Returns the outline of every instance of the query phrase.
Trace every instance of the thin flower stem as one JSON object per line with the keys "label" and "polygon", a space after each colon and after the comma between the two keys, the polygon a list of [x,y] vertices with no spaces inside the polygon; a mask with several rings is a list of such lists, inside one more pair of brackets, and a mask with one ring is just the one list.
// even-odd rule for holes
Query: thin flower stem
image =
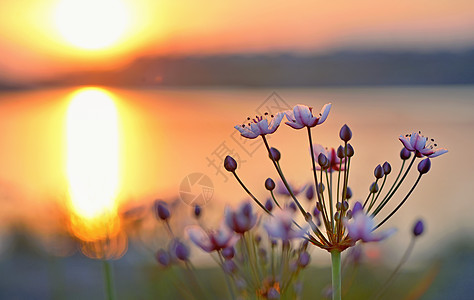
{"label": "thin flower stem", "polygon": [[377,195],[374,200],[369,207],[367,211],[367,213],[369,213],[372,207],[377,201],[382,191],[382,189],[383,189],[386,182],[386,180],[388,175],[386,175],[385,174],[384,179],[380,188],[377,194]]}
{"label": "thin flower stem", "polygon": [[281,209],[281,207],[277,201],[275,196],[274,195],[273,191],[270,191],[271,195],[273,200],[277,206],[277,207]]}
{"label": "thin flower stem", "polygon": [[385,198],[381,203],[378,208],[374,211],[373,216],[377,215],[383,208],[393,196],[396,192],[399,187],[406,177],[410,170],[416,158],[416,155],[414,155],[414,156],[401,179],[400,180],[391,193],[387,194]]}
{"label": "thin flower stem", "polygon": [[[329,230],[330,226],[329,223],[330,225],[329,215],[328,215],[326,206],[325,201],[324,194],[322,191],[321,196],[321,202],[323,217],[325,218],[323,218],[325,225],[326,230]],[[323,171],[321,168],[320,174],[320,178],[324,177],[323,176],[322,173]]]}
{"label": "thin flower stem", "polygon": [[256,263],[255,262],[253,259],[252,253],[250,252],[250,248],[247,241],[246,234],[243,234],[242,239],[246,249],[248,257],[248,265],[249,265],[251,270],[254,277],[255,282],[258,286],[259,281],[260,283],[260,278],[255,268]]}
{"label": "thin flower stem", "polygon": [[420,173],[415,183],[412,187],[408,193],[405,197],[393,211],[382,221],[372,230],[375,230],[385,223],[388,219],[396,213],[400,207],[404,204],[411,194],[416,187],[420,180],[423,174]]}
{"label": "thin flower stem", "polygon": [[108,300],[112,300],[116,299],[115,294],[114,282],[113,277],[113,272],[112,268],[111,263],[109,260],[103,259],[103,265],[104,281],[106,289],[106,299]]}
{"label": "thin flower stem", "polygon": [[[337,200],[339,203],[340,193],[339,195],[340,191],[340,182],[341,168],[342,160],[343,159],[339,158],[339,168],[338,173],[337,190]],[[345,200],[346,199],[342,199],[341,202]]]}
{"label": "thin flower stem", "polygon": [[[346,196],[347,192],[348,183],[349,177],[350,165],[351,159],[350,156],[347,160],[347,165],[345,169],[345,177],[344,184],[343,197],[342,202],[345,201]],[[339,221],[337,231],[337,238],[338,242],[342,240],[343,238],[343,229],[342,222],[343,218],[345,215],[345,210],[341,210],[340,216],[339,217]]]}
{"label": "thin flower stem", "polygon": [[408,259],[414,247],[415,243],[416,237],[413,236],[410,242],[410,243],[400,261],[394,270],[389,277],[382,286],[381,288],[373,298],[374,299],[380,299],[383,294],[390,285],[400,269]]}
{"label": "thin flower stem", "polygon": [[249,191],[245,185],[240,179],[236,173],[237,172],[232,172],[232,173],[236,179],[242,187],[253,200],[266,212],[271,215],[271,212],[267,210],[263,204]]}
{"label": "thin flower stem", "polygon": [[220,252],[218,252],[218,256],[221,264],[222,270],[224,271],[225,275],[225,279],[229,292],[231,296],[232,300],[235,300],[236,298],[235,294],[234,293],[233,287],[229,279],[230,275],[224,269],[224,261]]}
{"label": "thin flower stem", "polygon": [[342,285],[341,274],[341,252],[335,250],[331,252],[332,264],[332,299],[335,300],[341,300],[341,290]]}
{"label": "thin flower stem", "polygon": [[321,206],[323,205],[321,202],[321,198],[317,176],[315,159],[314,154],[312,138],[311,131],[310,127],[307,127],[308,137],[310,148],[312,162],[313,174],[315,186],[315,190],[316,192],[317,198]]}
{"label": "thin flower stem", "polygon": [[284,175],[282,171],[277,163],[273,157],[270,150],[270,147],[264,135],[262,135],[262,138],[267,149],[269,155],[279,175],[288,191],[298,207],[303,216],[306,218],[306,213],[300,203],[295,196]]}
{"label": "thin flower stem", "polygon": [[327,188],[329,201],[330,210],[331,218],[331,230],[334,231],[334,213],[333,208],[334,204],[333,202],[331,188],[330,184],[327,170],[325,170],[326,181],[328,186]]}

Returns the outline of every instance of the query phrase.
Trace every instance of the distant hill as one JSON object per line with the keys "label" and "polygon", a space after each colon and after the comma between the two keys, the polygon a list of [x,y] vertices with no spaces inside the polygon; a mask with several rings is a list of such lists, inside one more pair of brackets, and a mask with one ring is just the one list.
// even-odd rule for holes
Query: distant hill
{"label": "distant hill", "polygon": [[345,51],[321,55],[276,54],[246,55],[197,56],[175,57],[146,57],[138,59],[121,70],[103,72],[84,72],[70,74],[49,82],[48,85],[69,85],[88,84],[122,86],[284,86],[333,86],[356,85],[428,85],[451,84],[474,84],[474,50],[456,53],[446,52],[425,53],[407,52],[357,52]]}

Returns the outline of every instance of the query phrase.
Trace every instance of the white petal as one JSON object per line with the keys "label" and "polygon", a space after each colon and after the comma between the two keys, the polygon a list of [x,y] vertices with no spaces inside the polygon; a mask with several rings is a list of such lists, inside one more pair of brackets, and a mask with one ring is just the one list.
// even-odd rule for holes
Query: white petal
{"label": "white petal", "polygon": [[317,123],[318,125],[323,123],[327,118],[331,108],[332,104],[330,103],[324,105],[320,113],[321,113],[321,117],[319,119]]}
{"label": "white petal", "polygon": [[410,151],[415,151],[415,150],[410,141],[411,140],[407,140],[409,139],[401,135],[399,138],[399,139],[403,144],[406,149]]}
{"label": "white petal", "polygon": [[250,130],[249,131],[248,127],[243,128],[242,126],[238,125],[237,125],[233,128],[236,128],[241,134],[243,136],[247,138],[252,139],[258,137],[258,134],[256,134]]}
{"label": "white petal", "polygon": [[187,226],[185,230],[188,235],[190,240],[195,244],[204,250],[208,252],[213,250],[213,246],[208,235],[206,234],[202,228],[196,225]]}

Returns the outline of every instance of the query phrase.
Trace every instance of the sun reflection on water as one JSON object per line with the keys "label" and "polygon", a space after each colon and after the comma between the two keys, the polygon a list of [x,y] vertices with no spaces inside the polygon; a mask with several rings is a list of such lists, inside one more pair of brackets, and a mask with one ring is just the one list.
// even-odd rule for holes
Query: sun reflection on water
{"label": "sun reflection on water", "polygon": [[76,236],[82,240],[89,241],[101,239],[114,235],[119,231],[120,223],[117,212],[116,198],[120,181],[119,168],[119,120],[117,108],[112,95],[104,89],[88,87],[80,89],[73,94],[68,108],[66,122],[66,137],[67,157],[66,170],[69,183],[70,206],[71,212],[71,229]]}

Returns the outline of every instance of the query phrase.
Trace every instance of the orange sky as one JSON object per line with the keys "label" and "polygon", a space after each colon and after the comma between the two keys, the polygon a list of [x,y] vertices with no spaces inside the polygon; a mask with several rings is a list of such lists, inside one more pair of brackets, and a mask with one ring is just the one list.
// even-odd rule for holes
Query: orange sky
{"label": "orange sky", "polygon": [[[166,1],[148,0],[95,0],[111,7],[118,3],[126,10],[126,19],[114,19],[114,11],[98,11],[96,15],[103,16],[103,24],[123,23],[124,29],[117,40],[108,47],[96,49],[82,49],[71,43],[61,32],[63,26],[58,23],[58,8],[64,3],[87,3],[91,0],[1,0],[0,5],[0,77],[27,79],[55,75],[59,72],[81,69],[116,67],[142,55],[167,54],[224,53],[278,51],[324,51],[341,48],[382,48],[387,49],[402,48],[427,50],[432,49],[460,49],[474,45],[474,2],[470,0],[377,1],[373,0],[345,1],[289,1],[285,0],[257,1],[243,0],[239,1],[195,0]],[[76,10],[80,23],[74,25],[87,35],[88,14]],[[92,35],[103,25],[97,25]],[[65,20],[72,19],[66,15]]]}

